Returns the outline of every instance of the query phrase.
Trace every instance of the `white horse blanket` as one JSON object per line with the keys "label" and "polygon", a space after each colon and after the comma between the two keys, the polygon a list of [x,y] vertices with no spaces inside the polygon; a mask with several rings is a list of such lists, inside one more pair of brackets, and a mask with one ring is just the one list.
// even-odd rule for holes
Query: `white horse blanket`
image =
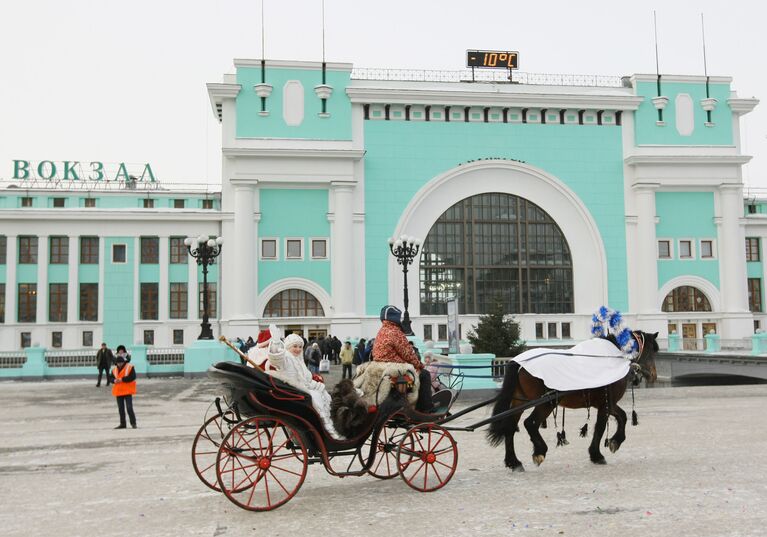
{"label": "white horse blanket", "polygon": [[625,377],[629,371],[631,363],[613,343],[605,339],[595,338],[583,342],[569,349],[551,349],[537,348],[528,350],[512,359],[532,375],[542,380],[548,388],[563,391],[595,388],[608,385]]}

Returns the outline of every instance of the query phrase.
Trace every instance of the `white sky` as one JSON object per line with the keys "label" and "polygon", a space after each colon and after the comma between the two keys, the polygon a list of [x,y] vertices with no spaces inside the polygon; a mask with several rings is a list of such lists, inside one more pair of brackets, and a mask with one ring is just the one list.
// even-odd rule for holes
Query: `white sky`
{"label": "white sky", "polygon": [[[221,81],[224,72],[233,72],[232,58],[261,56],[261,0],[121,0],[1,0],[0,17],[0,178],[12,177],[12,159],[151,163],[159,181],[220,182],[220,127],[212,115],[204,83]],[[755,156],[744,172],[745,185],[767,189],[767,74],[763,55],[767,52],[767,2],[755,0],[708,1],[667,0],[655,6],[616,1],[552,1],[524,2],[493,0],[393,0],[375,2],[360,0],[326,0],[326,60],[350,62],[359,67],[459,70],[464,67],[466,48],[518,50],[522,72],[621,75],[655,72],[652,9],[657,9],[661,74],[703,74],[700,13],[704,12],[709,75],[730,75],[740,97],[758,97],[763,101],[742,123],[744,153]],[[265,0],[267,59],[321,60],[321,0]]]}

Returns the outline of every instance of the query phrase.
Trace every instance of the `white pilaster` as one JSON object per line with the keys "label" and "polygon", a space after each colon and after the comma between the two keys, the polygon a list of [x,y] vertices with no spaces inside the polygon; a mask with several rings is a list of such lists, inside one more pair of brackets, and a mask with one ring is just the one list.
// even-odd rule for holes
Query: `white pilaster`
{"label": "white pilaster", "polygon": [[254,220],[254,184],[235,184],[234,189],[235,198],[234,217],[234,237],[226,240],[229,245],[230,262],[233,267],[234,280],[231,285],[236,291],[234,295],[234,306],[231,318],[236,319],[246,319],[255,317],[254,305],[256,300],[256,284],[257,280],[256,267],[256,254],[257,250],[256,231]]}
{"label": "white pilaster", "polygon": [[745,232],[742,214],[743,208],[742,185],[722,185],[719,190],[721,213],[721,224],[719,228],[718,247],[720,251],[719,260],[721,293],[724,311],[729,313],[736,312],[748,312],[747,283],[747,273],[744,253],[745,243]]}
{"label": "white pilaster", "polygon": [[353,200],[354,182],[339,182],[331,183],[334,200],[334,220],[331,224],[331,280],[334,311],[334,317],[349,317],[355,315],[354,306],[354,298],[355,280],[354,267],[348,256],[340,254],[354,244],[353,223],[353,213],[354,207]]}
{"label": "white pilaster", "polygon": [[638,294],[638,314],[649,314],[656,313],[658,309],[655,298],[658,290],[656,228],[655,190],[659,188],[657,184],[643,183],[634,186],[634,195],[637,218],[635,252],[628,252],[628,263],[634,265],[637,274]]}
{"label": "white pilaster", "polygon": [[[170,238],[169,235],[159,236],[159,248],[158,253],[160,262],[159,267],[158,298],[158,322],[167,323],[169,319],[169,242]],[[140,293],[140,289],[137,291]]]}
{"label": "white pilaster", "polygon": [[187,256],[188,260],[188,312],[187,319],[193,322],[199,319],[198,300],[198,266],[195,259],[190,256]]}
{"label": "white pilaster", "polygon": [[5,308],[6,306],[5,321],[6,324],[14,323],[18,322],[17,301],[18,288],[17,279],[18,247],[18,237],[15,235],[8,235],[6,239],[6,281]]}
{"label": "white pilaster", "polygon": [[78,305],[79,289],[79,275],[78,271],[79,265],[79,236],[71,234],[68,238],[69,243],[68,260],[68,275],[67,298],[67,324],[76,324],[79,320],[79,313],[77,309]]}
{"label": "white pilaster", "polygon": [[37,319],[37,323],[48,323],[48,318],[47,314],[48,308],[48,274],[49,252],[49,237],[44,235],[38,236],[37,281],[37,306],[36,311]]}

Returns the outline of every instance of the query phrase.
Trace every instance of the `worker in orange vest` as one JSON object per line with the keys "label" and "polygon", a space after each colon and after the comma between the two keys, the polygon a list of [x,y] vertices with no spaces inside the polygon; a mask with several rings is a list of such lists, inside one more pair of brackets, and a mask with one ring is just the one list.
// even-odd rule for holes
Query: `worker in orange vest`
{"label": "worker in orange vest", "polygon": [[120,424],[115,429],[126,429],[126,406],[132,429],[137,428],[136,420],[133,408],[132,398],[136,391],[136,376],[135,369],[131,364],[127,363],[127,351],[124,345],[118,345],[115,358],[116,364],[112,372],[113,380],[112,394],[116,396],[120,420]]}

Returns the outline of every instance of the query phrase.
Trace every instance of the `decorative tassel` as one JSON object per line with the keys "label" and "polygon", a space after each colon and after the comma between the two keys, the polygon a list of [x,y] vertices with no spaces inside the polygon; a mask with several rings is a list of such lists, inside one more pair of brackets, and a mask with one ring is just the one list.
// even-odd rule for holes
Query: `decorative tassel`
{"label": "decorative tassel", "polygon": [[580,430],[580,437],[586,437],[588,433],[588,423],[586,423]]}
{"label": "decorative tassel", "polygon": [[566,434],[564,430],[560,431],[562,432],[557,432],[557,447],[562,446],[568,445],[570,443],[569,442],[566,438]]}
{"label": "decorative tassel", "polygon": [[638,424],[638,416],[635,410],[632,410],[632,426],[637,426]]}

